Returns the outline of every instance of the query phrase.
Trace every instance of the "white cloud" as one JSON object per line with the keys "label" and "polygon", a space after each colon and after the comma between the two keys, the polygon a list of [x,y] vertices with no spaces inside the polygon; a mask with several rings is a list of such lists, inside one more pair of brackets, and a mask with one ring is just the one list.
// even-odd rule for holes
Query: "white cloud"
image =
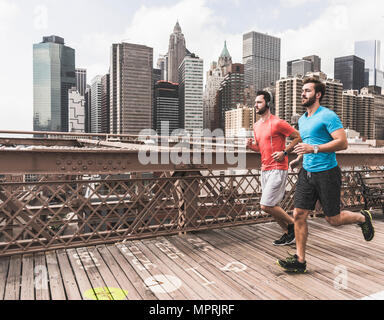
{"label": "white cloud", "polygon": [[[225,19],[218,16],[210,9],[206,5],[206,1],[202,0],[183,0],[171,6],[143,6],[135,13],[131,22],[121,34],[110,35],[106,34],[95,34],[87,35],[77,47],[77,56],[81,53],[88,57],[101,58],[105,63],[104,71],[100,69],[98,73],[105,72],[109,65],[109,50],[113,42],[127,42],[141,44],[154,48],[154,61],[155,65],[159,54],[164,54],[168,52],[169,37],[173,30],[178,19],[186,40],[187,48],[204,60],[205,70],[209,68],[210,63],[217,60],[224,46],[224,40],[226,40],[231,54],[235,57],[237,62],[241,62],[242,39],[240,35],[227,34],[221,31],[221,27],[225,25]],[[90,78],[95,75],[90,71]]]}
{"label": "white cloud", "polygon": [[303,57],[304,55],[317,54],[322,58],[322,68],[329,76],[333,76],[334,68],[334,58],[341,56],[354,54],[354,42],[358,40],[366,40],[373,39],[382,40],[383,36],[381,31],[384,27],[384,19],[380,17],[384,7],[383,1],[367,1],[363,4],[357,1],[349,1],[337,0],[331,2],[330,6],[316,19],[312,20],[309,24],[296,30],[287,30],[278,35],[282,40],[282,74],[286,74],[286,61]]}
{"label": "white cloud", "polygon": [[313,3],[321,1],[319,0],[281,0],[280,2],[283,7],[295,7],[303,5]]}

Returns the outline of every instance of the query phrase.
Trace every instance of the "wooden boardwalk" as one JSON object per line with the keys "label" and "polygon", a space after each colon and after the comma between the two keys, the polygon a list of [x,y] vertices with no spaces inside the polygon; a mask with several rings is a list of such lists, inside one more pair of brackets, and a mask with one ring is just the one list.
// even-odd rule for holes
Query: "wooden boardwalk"
{"label": "wooden boardwalk", "polygon": [[375,221],[376,236],[370,244],[364,241],[359,227],[351,225],[338,228],[330,227],[321,217],[309,220],[309,237],[307,254],[308,274],[293,275],[285,273],[276,264],[276,259],[286,257],[288,250],[294,254],[294,247],[275,247],[270,244],[281,235],[278,225],[274,223],[238,227],[187,234],[183,236],[160,237],[153,239],[93,247],[62,250],[4,258],[0,258],[0,300],[62,300],[97,299],[160,300],[253,300],[326,299],[337,300],[371,298],[384,299],[384,222],[381,215]]}

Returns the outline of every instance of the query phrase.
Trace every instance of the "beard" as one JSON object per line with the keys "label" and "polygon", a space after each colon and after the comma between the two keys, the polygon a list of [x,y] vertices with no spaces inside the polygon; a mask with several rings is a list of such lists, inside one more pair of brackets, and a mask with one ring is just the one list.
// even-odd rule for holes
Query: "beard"
{"label": "beard", "polygon": [[266,106],[261,109],[256,110],[256,113],[260,115],[266,114],[264,113],[266,112],[268,108]]}
{"label": "beard", "polygon": [[303,108],[304,107],[308,107],[307,108],[314,104],[316,101],[316,97],[314,96],[312,97],[310,97],[307,101],[307,102],[302,103]]}

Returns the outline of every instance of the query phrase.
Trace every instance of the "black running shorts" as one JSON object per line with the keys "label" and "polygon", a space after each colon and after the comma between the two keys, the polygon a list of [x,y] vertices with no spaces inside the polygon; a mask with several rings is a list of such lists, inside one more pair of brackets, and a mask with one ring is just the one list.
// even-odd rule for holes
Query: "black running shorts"
{"label": "black running shorts", "polygon": [[325,171],[312,173],[308,172],[302,168],[299,173],[298,177],[298,181],[296,186],[294,204],[295,208],[310,210],[314,210],[317,200],[319,200],[323,208],[324,214],[329,217],[337,216],[340,212],[341,177],[341,170],[337,165],[335,168]]}

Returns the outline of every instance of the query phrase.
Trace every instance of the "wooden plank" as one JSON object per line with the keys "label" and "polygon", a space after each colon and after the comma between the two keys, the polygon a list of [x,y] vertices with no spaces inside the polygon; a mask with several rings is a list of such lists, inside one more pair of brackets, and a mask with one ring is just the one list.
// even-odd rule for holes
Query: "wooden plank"
{"label": "wooden plank", "polygon": [[22,271],[21,288],[20,299],[23,300],[34,300],[35,298],[35,294],[34,271],[34,258],[33,254],[25,254],[22,258]]}
{"label": "wooden plank", "polygon": [[228,256],[226,261],[236,261],[247,266],[247,268],[244,274],[244,280],[251,286],[263,291],[265,296],[269,299],[312,299],[313,297],[301,293],[297,290],[298,288],[290,286],[287,282],[280,278],[280,274],[270,271],[271,268],[265,264],[260,265],[260,262],[265,260],[262,256],[252,255],[249,248],[244,249],[243,245],[237,241],[227,236],[225,232],[221,233],[213,232],[199,234],[200,237],[218,249],[216,250],[221,250],[220,247],[225,247],[225,252]]}
{"label": "wooden plank", "polygon": [[231,286],[225,280],[224,282],[217,279],[217,271],[215,267],[202,259],[193,251],[188,248],[178,241],[180,239],[175,236],[171,237],[162,237],[163,242],[167,242],[177,249],[173,249],[174,252],[180,252],[183,254],[181,257],[185,266],[185,270],[191,273],[191,275],[200,280],[207,290],[212,292],[217,295],[219,300],[223,300],[234,299],[239,300],[244,299],[244,296],[237,292],[233,290]]}
{"label": "wooden plank", "polygon": [[88,290],[92,289],[92,285],[90,281],[83,265],[83,264],[82,258],[75,249],[68,249],[66,250],[70,263],[71,267],[74,273],[75,277],[82,299],[87,300],[91,300],[85,296],[85,294]]}
{"label": "wooden plank", "polygon": [[10,257],[1,257],[0,260],[0,300],[3,300],[4,298],[6,281],[7,279],[8,271],[10,263]]}
{"label": "wooden plank", "polygon": [[123,288],[121,287],[114,276],[109,269],[109,266],[105,262],[99,252],[98,247],[94,247],[87,249],[95,263],[96,268],[102,279],[105,284],[105,287],[100,287],[103,289],[102,294],[98,296],[100,300],[126,300],[126,295]]}
{"label": "wooden plank", "polygon": [[19,300],[20,296],[21,268],[22,259],[21,261],[21,255],[15,255],[10,258],[10,262],[7,280],[6,283],[5,291],[4,300]]}
{"label": "wooden plank", "polygon": [[[199,294],[199,291],[201,291],[202,287],[197,285],[191,277],[185,271],[181,269],[171,260],[167,259],[167,256],[162,255],[160,250],[156,246],[152,244],[148,241],[140,241],[142,242],[137,242],[137,246],[142,249],[143,252],[159,266],[159,271],[163,273],[161,274],[174,276],[180,279],[182,283],[181,287],[179,289],[180,293],[187,299],[200,300],[209,298],[203,294]],[[167,263],[164,262],[167,261]]]}
{"label": "wooden plank", "polygon": [[60,269],[66,297],[69,300],[81,300],[82,298],[80,291],[79,293],[79,288],[76,282],[75,276],[67,255],[67,252],[63,249],[56,251],[58,263]]}
{"label": "wooden plank", "polygon": [[[170,277],[174,276],[172,272],[169,272],[169,269],[163,265],[163,262],[158,259],[143,245],[141,241],[132,241],[131,244],[135,246],[141,253],[144,259],[147,259],[154,267],[150,270],[151,276],[150,278],[154,279],[150,285],[154,288],[159,287],[159,283],[161,288],[170,296],[172,300],[186,300],[186,292],[181,284],[179,288],[172,277]],[[163,280],[156,280],[159,276],[165,279]],[[147,281],[149,279],[144,279]]]}
{"label": "wooden plank", "polygon": [[[214,282],[218,284],[222,289],[228,297],[227,299],[255,299],[255,295],[254,295],[226,274],[221,274],[219,277],[217,266],[213,263],[212,259],[208,259],[205,255],[198,250],[194,249],[184,238],[186,237],[180,237],[176,238],[170,238],[170,242],[175,245],[178,249],[182,251],[187,255],[193,257],[193,258],[199,267],[196,271],[203,273],[205,268],[212,274],[214,275]],[[200,250],[204,250],[208,248],[203,248]]]}
{"label": "wooden plank", "polygon": [[58,261],[58,258],[55,251],[50,251],[45,253],[47,264],[48,274],[49,280],[49,284],[52,300],[66,300],[67,298],[65,292],[65,290],[61,273]]}
{"label": "wooden plank", "polygon": [[[84,270],[85,269],[91,285],[86,291],[92,289],[97,293],[96,291],[107,287],[97,268],[100,264],[99,260],[95,258],[93,254],[89,251],[96,247],[92,247],[90,248],[77,248],[76,251],[83,265]],[[100,299],[104,299],[106,296],[108,299],[111,297],[109,292],[107,289],[104,296],[100,295]],[[94,297],[99,300],[97,296]],[[82,293],[85,294],[85,292]]]}
{"label": "wooden plank", "polygon": [[[145,288],[142,280],[135,270],[131,265],[124,257],[124,253],[119,250],[115,245],[111,245],[106,247],[106,248],[114,259],[121,270],[118,275],[125,276],[132,284],[133,288],[137,291],[140,296],[141,297],[137,299],[150,300],[157,300],[156,296],[155,296],[151,290]],[[131,296],[129,286],[127,283],[127,287],[129,292],[129,299]],[[120,282],[123,283],[125,282]]]}
{"label": "wooden plank", "polygon": [[[157,299],[162,300],[173,300],[172,296],[166,291],[165,287],[163,291],[158,290],[154,291],[147,285],[145,284],[145,280],[153,277],[156,273],[157,266],[147,259],[137,247],[129,242],[125,243],[120,243],[116,245],[116,246],[122,255],[133,268],[138,275],[140,276],[142,283],[146,290],[150,290],[155,295]],[[160,288],[164,288],[163,287],[162,283],[159,283]]]}
{"label": "wooden plank", "polygon": [[[268,254],[269,258],[269,263],[271,267],[275,268],[276,272],[280,272],[281,275],[286,277],[284,279],[292,284],[301,288],[307,293],[317,299],[353,299],[354,297],[350,295],[340,293],[328,285],[321,283],[313,277],[313,273],[317,269],[308,269],[307,274],[297,274],[293,275],[285,272],[279,268],[276,264],[277,259],[286,257],[286,248],[274,247],[270,241],[267,243],[262,243],[260,239],[255,241],[249,234],[249,230],[244,230],[240,231],[241,227],[237,230],[226,230],[228,233],[233,234],[235,238],[239,238],[246,242],[251,242],[253,247]],[[332,296],[329,292],[329,289],[333,289]]]}
{"label": "wooden plank", "polygon": [[[105,245],[101,246],[96,247],[102,259],[105,263],[104,263],[108,269],[107,273],[113,275],[118,285],[119,286],[115,288],[120,288],[128,292],[126,296],[126,300],[141,300],[141,296],[128,278],[125,274],[123,269],[119,265]],[[108,286],[111,286],[109,281],[108,281],[103,277]],[[100,273],[103,275],[104,271],[99,268]]]}
{"label": "wooden plank", "polygon": [[193,271],[193,267],[196,267],[196,263],[189,264],[186,256],[173,245],[169,242],[167,238],[161,237],[151,240],[146,240],[146,244],[150,250],[156,248],[156,252],[159,252],[159,258],[161,259],[168,265],[172,264],[172,268],[176,271],[178,275],[185,273],[188,276],[182,276],[185,282],[191,283],[195,286],[195,291],[199,292],[203,299],[208,300],[220,300],[225,298],[222,292],[215,283],[210,283],[206,281],[201,281],[204,279]]}
{"label": "wooden plank", "polygon": [[[236,237],[232,236],[226,231],[220,232],[219,231],[208,235],[204,235],[204,239],[208,240],[208,236],[214,239],[221,239],[222,246],[228,247],[232,256],[239,259],[239,261],[243,261],[248,262],[248,266],[256,272],[254,276],[261,284],[266,283],[268,288],[263,288],[272,295],[275,293],[274,299],[313,299],[314,297],[304,292],[297,286],[286,281],[284,276],[279,269],[276,269],[274,264],[276,260],[262,250],[258,250],[251,245],[245,242],[240,240]],[[268,261],[272,261],[269,264]]]}
{"label": "wooden plank", "polygon": [[320,281],[335,285],[336,278],[340,273],[341,267],[348,272],[348,284],[347,288],[343,288],[343,291],[354,295],[358,298],[383,290],[384,287],[366,278],[364,280],[361,278],[362,270],[357,268],[350,264],[345,263],[341,264],[337,258],[327,255],[317,249],[318,245],[312,242],[308,247],[307,256],[311,263],[317,266],[319,269],[312,274]]}
{"label": "wooden plank", "polygon": [[43,253],[36,253],[34,256],[35,266],[34,273],[35,277],[34,282],[35,280],[35,290],[36,300],[50,300],[50,296],[48,278],[48,271],[46,263],[45,254]]}
{"label": "wooden plank", "polygon": [[[314,239],[317,230],[312,233],[308,242],[307,256],[310,261],[313,259],[313,265],[308,267],[312,269],[314,264],[317,267],[323,266],[318,272],[313,272],[314,276],[322,279],[327,278],[327,282],[333,284],[336,277],[334,273],[336,267],[339,266],[347,267],[349,271],[350,289],[350,293],[361,297],[361,292],[365,293],[369,283],[373,288],[376,287],[375,282],[375,278],[378,279],[376,270],[372,268],[372,281],[369,281],[367,276],[370,271],[366,269],[362,265],[363,269],[356,265],[354,260],[349,257],[350,253],[344,249],[337,255],[331,253],[338,246],[338,242],[329,242],[330,235],[328,233],[327,238],[318,241]],[[359,279],[359,275],[361,275],[364,274],[366,286],[361,286],[361,279]],[[263,233],[261,229],[269,227],[266,225],[264,226],[260,226],[258,233]],[[358,274],[355,276],[351,271],[354,271]],[[320,249],[323,245],[324,249]],[[348,257],[348,258],[342,256],[344,255]]]}
{"label": "wooden plank", "polygon": [[[226,253],[220,249],[220,242],[217,238],[209,237],[210,241],[206,241],[205,235],[211,232],[201,232],[196,237],[190,236],[189,238],[189,242],[193,239],[198,241],[200,243],[213,246],[213,250],[207,250],[205,253],[208,259],[210,259],[216,263],[218,271],[218,276],[222,273],[226,274],[253,294],[256,299],[283,299],[288,297],[275,290],[271,289],[268,285],[264,285],[257,273],[249,268],[250,263],[249,259],[243,259],[239,257],[234,257],[227,253],[231,246],[226,246]],[[229,270],[234,270],[238,270],[238,272]],[[232,269],[235,265],[236,269]]]}

